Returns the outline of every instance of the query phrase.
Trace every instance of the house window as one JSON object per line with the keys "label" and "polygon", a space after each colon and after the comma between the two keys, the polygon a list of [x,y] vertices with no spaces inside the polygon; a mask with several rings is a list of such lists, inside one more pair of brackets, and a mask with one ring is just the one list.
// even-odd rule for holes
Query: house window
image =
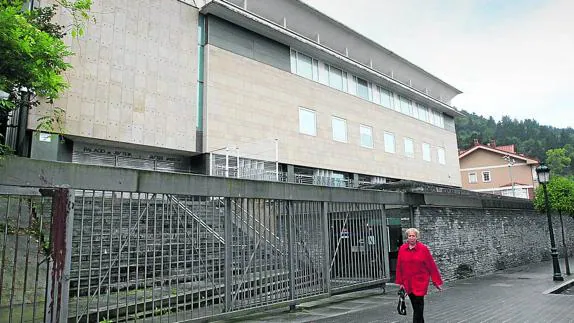
{"label": "house window", "polygon": [[412,158],[414,158],[414,143],[413,139],[409,138],[404,138],[404,150],[405,156]]}
{"label": "house window", "polygon": [[300,133],[309,135],[316,136],[316,115],[315,111],[303,108],[299,108],[299,131]]}
{"label": "house window", "polygon": [[332,120],[333,140],[343,142],[347,142],[347,127],[346,120],[341,118],[333,117]]}
{"label": "house window", "polygon": [[369,88],[368,90],[369,85],[367,81],[360,78],[357,78],[357,95],[362,98],[368,100],[369,100]]}
{"label": "house window", "polygon": [[474,184],[472,183],[477,183],[477,174],[474,172],[468,174],[468,179],[469,183]]}
{"label": "house window", "polygon": [[342,70],[332,67],[330,67],[330,71],[329,78],[330,86],[334,88],[342,91],[343,89],[343,74]]}
{"label": "house window", "polygon": [[446,164],[445,153],[445,149],[441,147],[439,147],[437,148],[437,152],[438,162],[441,164]]}
{"label": "house window", "polygon": [[395,138],[393,133],[385,132],[384,135],[384,142],[385,152],[391,153],[395,153]]}
{"label": "house window", "polygon": [[360,143],[362,147],[371,148],[373,148],[373,144],[372,127],[367,126],[363,125],[360,125]]}
{"label": "house window", "polygon": [[426,143],[423,143],[422,146],[423,160],[428,161],[430,162],[431,160],[430,144]]}
{"label": "house window", "polygon": [[490,171],[484,171],[483,170],[482,175],[483,182],[491,182],[491,175]]}

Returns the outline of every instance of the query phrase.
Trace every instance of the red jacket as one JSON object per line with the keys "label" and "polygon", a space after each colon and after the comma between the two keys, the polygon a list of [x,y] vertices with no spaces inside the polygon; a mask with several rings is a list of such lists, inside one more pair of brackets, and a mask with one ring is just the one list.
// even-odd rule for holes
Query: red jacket
{"label": "red jacket", "polygon": [[399,250],[396,271],[396,284],[403,285],[407,293],[411,293],[417,296],[423,296],[427,294],[429,283],[429,278],[431,278],[435,286],[439,286],[443,284],[442,279],[436,264],[427,246],[418,241],[413,249],[409,249],[408,243],[403,244]]}

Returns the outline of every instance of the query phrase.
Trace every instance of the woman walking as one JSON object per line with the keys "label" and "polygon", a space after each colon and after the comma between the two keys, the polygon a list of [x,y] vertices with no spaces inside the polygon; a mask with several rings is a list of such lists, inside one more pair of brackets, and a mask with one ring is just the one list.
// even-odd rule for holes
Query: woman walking
{"label": "woman walking", "polygon": [[424,323],[424,319],[423,315],[424,309],[424,297],[427,293],[429,284],[429,278],[432,279],[433,283],[437,289],[442,291],[442,287],[443,281],[435,262],[427,246],[418,241],[419,237],[419,231],[414,228],[406,229],[407,239],[407,243],[403,244],[399,249],[396,271],[396,283],[405,290],[409,297],[413,308],[413,323]]}

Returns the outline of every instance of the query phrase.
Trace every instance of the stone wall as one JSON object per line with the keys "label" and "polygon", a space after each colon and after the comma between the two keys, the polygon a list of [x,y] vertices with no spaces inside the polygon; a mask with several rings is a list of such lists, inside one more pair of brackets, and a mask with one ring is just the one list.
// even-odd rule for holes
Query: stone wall
{"label": "stone wall", "polygon": [[[429,246],[445,280],[452,280],[490,273],[503,269],[551,259],[549,234],[547,217],[534,210],[523,209],[487,208],[462,208],[422,206],[415,210],[415,223],[420,223],[421,241]],[[573,255],[574,247],[574,219],[568,216],[563,216],[564,228],[569,255]],[[553,221],[556,243],[560,255],[563,255],[561,228],[558,215],[553,215]],[[559,259],[562,267],[564,259]]]}

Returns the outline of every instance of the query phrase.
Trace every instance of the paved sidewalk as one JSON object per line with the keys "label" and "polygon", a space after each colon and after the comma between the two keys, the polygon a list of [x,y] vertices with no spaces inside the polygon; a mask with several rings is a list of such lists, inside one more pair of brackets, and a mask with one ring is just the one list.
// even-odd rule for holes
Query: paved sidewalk
{"label": "paved sidewalk", "polygon": [[[565,282],[552,282],[552,262],[544,262],[510,269],[486,276],[447,283],[443,292],[432,292],[427,296],[425,304],[425,322],[574,322],[574,295],[547,294],[548,291],[563,284],[574,283],[574,276],[565,276]],[[412,307],[407,299],[407,317],[396,314],[396,286],[387,286],[387,294],[382,294],[382,289],[364,291],[335,296],[324,300],[301,304],[295,312],[278,311],[235,319],[234,321],[249,322],[339,322],[343,323],[360,322],[412,322]]]}

